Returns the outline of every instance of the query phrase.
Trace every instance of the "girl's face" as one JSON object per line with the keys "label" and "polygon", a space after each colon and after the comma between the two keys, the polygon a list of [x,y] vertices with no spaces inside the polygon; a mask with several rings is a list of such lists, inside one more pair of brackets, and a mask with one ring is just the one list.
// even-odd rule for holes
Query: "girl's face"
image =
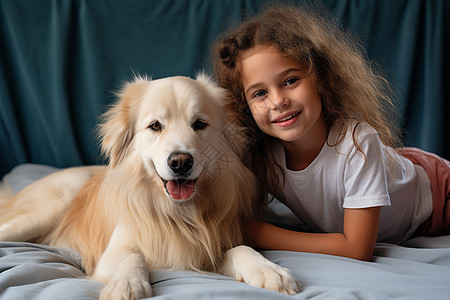
{"label": "girl's face", "polygon": [[264,46],[258,46],[243,53],[241,61],[241,69],[243,85],[247,102],[255,120],[260,129],[267,134],[279,139],[284,142],[302,142],[315,141],[318,137],[322,138],[326,132],[326,126],[321,114],[322,110],[321,100],[315,89],[311,80],[307,78],[305,69],[297,63],[281,55],[275,48]]}

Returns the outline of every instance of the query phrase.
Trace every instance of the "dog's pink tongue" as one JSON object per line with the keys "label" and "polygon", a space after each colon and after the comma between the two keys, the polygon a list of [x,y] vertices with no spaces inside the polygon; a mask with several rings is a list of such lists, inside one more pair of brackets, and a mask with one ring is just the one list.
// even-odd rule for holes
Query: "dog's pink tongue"
{"label": "dog's pink tongue", "polygon": [[166,187],[169,193],[172,198],[178,200],[187,199],[191,197],[193,193],[195,184],[193,180],[186,181],[170,180],[172,181],[168,181]]}

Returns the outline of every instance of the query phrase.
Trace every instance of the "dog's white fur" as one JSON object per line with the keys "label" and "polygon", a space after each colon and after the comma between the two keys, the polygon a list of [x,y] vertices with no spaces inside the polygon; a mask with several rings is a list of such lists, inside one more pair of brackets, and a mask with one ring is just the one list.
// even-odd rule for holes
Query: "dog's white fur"
{"label": "dog's white fur", "polygon": [[[172,77],[153,81],[140,77],[125,85],[119,95],[119,101],[108,110],[100,127],[102,150],[109,159],[108,167],[97,166],[64,169],[35,182],[15,195],[6,196],[4,188],[0,201],[0,240],[38,242],[55,246],[71,247],[80,253],[86,273],[93,279],[107,284],[101,293],[101,299],[134,299],[151,296],[148,269],[163,268],[214,271],[230,276],[253,285],[291,294],[298,292],[299,284],[289,271],[269,261],[252,249],[242,245],[241,225],[252,214],[252,196],[256,194],[254,176],[241,162],[232,147],[230,137],[240,139],[238,132],[229,124],[223,106],[226,93],[201,74],[196,80],[185,77]],[[185,180],[195,180],[193,195],[175,199],[168,194],[164,183],[178,178],[167,162],[172,153],[186,153],[192,156],[192,168],[183,175]]]}

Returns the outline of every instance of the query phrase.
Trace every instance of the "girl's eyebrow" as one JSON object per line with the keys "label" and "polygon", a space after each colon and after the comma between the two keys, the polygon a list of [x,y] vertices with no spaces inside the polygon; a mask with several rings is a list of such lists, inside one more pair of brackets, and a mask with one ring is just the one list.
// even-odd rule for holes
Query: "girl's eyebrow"
{"label": "girl's eyebrow", "polygon": [[299,72],[303,71],[299,68],[290,68],[282,72],[277,76],[279,77],[283,77],[288,74],[292,72]]}
{"label": "girl's eyebrow", "polygon": [[[285,70],[276,76],[279,77],[283,77],[291,72],[295,72],[296,71],[301,72],[301,69],[299,68],[290,68],[286,70]],[[248,87],[245,92],[246,94],[249,93],[250,90],[256,88],[261,85],[263,85],[263,83],[255,83]]]}
{"label": "girl's eyebrow", "polygon": [[259,86],[264,84],[261,83],[256,83],[248,87],[246,91],[245,92],[247,95],[250,91],[251,90],[258,87]]}

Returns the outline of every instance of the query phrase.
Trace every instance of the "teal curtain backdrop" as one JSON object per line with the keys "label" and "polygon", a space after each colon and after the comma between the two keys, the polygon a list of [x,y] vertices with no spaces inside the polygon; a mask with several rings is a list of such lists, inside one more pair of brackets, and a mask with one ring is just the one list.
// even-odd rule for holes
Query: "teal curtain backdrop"
{"label": "teal curtain backdrop", "polygon": [[[100,116],[114,99],[113,93],[136,73],[149,75],[155,78],[176,75],[192,76],[202,70],[210,71],[210,48],[219,33],[236,24],[247,16],[255,14],[266,1],[249,0],[0,0],[0,177],[18,164],[30,162],[60,167],[87,164],[102,163],[95,128]],[[370,59],[381,66],[397,92],[396,99],[401,113],[405,144],[422,148],[450,159],[449,133],[449,108],[450,0],[324,0],[320,3],[347,29],[354,33],[365,48]],[[316,3],[316,1],[293,1],[292,3]]]}

